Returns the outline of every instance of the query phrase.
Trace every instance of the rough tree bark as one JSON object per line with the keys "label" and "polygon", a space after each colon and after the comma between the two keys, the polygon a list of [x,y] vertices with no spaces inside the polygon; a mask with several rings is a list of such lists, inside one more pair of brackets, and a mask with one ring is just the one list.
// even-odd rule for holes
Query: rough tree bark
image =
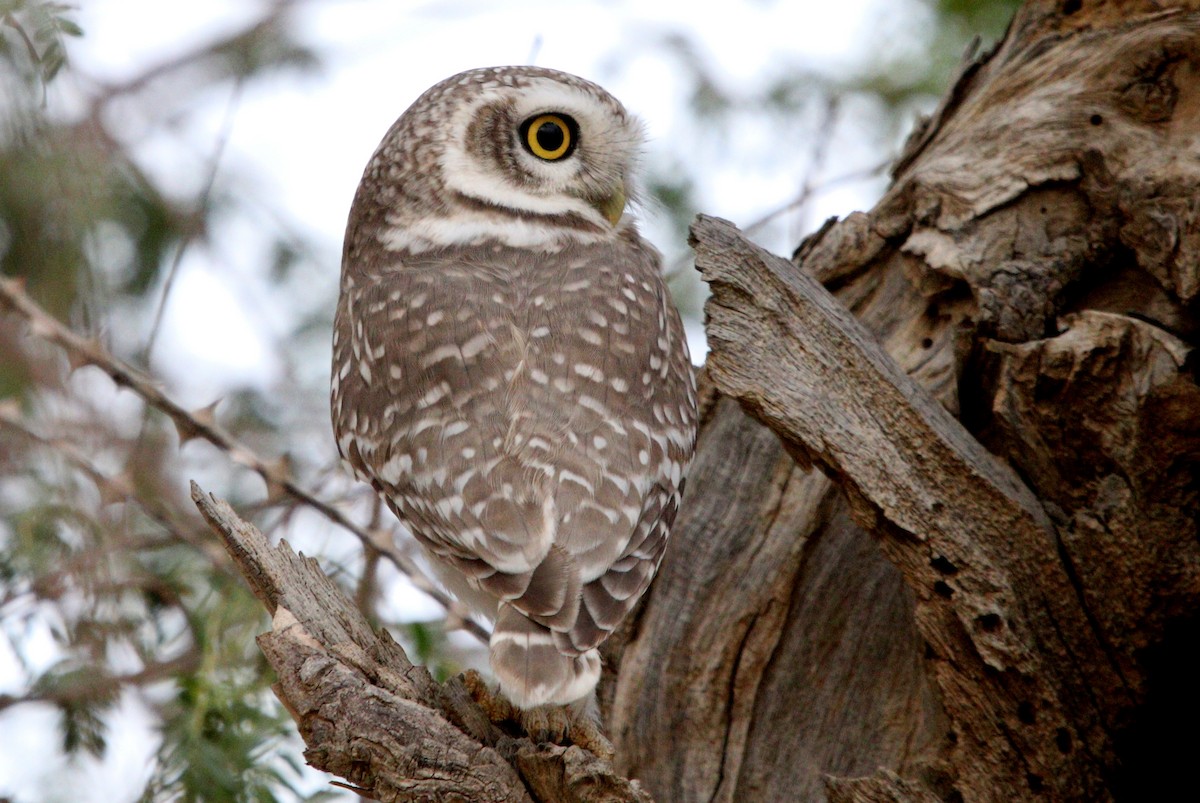
{"label": "rough tree bark", "polygon": [[[710,285],[708,374],[722,397],[707,420],[685,510],[654,592],[621,656],[611,714],[621,767],[665,800],[1056,800],[1155,799],[1155,790],[1190,787],[1188,710],[1194,711],[1200,555],[1197,539],[1200,397],[1191,353],[1200,283],[1196,192],[1200,170],[1200,3],[1028,2],[994,52],[972,61],[933,118],[911,138],[886,197],[870,212],[827,224],[786,263],[749,246],[730,226],[702,218],[692,229],[698,265]],[[781,445],[765,440],[747,414],[777,433]],[[790,466],[784,453],[823,469],[821,474]],[[1173,715],[1184,735],[1160,727]],[[822,291],[818,279],[861,324]]]}
{"label": "rough tree bark", "polygon": [[[1194,355],[1200,287],[1200,0],[1031,0],[994,51],[971,60],[935,115],[910,138],[888,193],[873,210],[830,223],[803,243],[790,262],[760,251],[725,222],[701,217],[692,229],[698,267],[712,287],[700,446],[676,532],[648,600],[608,646],[601,702],[617,751],[616,769],[573,748],[530,745],[483,722],[455,680],[438,688],[389,641],[356,627],[334,633],[311,623],[275,592],[259,592],[276,619],[263,649],[298,681],[280,687],[316,759],[384,799],[645,800],[635,778],[659,801],[970,801],[1156,799],[1191,785],[1200,626],[1200,394]],[[329,678],[367,681],[335,707],[306,696],[315,681]],[[364,700],[375,706],[366,722],[398,721],[357,738],[352,714]],[[211,522],[228,535],[240,526],[202,498]],[[297,583],[319,582],[310,565]],[[350,640],[372,657],[338,646]]]}

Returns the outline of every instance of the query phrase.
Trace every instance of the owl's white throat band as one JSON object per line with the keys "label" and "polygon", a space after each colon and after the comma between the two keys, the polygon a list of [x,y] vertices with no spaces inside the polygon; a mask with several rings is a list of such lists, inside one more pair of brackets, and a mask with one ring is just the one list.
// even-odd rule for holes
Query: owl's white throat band
{"label": "owl's white throat band", "polygon": [[558,252],[568,245],[597,243],[610,238],[614,231],[595,209],[584,206],[598,222],[598,232],[590,232],[566,226],[549,226],[541,219],[526,220],[518,217],[501,218],[496,215],[461,210],[452,218],[429,216],[403,222],[389,221],[390,225],[379,233],[379,242],[390,251],[420,253],[445,247],[475,245],[492,242],[515,248],[531,249],[549,253]]}

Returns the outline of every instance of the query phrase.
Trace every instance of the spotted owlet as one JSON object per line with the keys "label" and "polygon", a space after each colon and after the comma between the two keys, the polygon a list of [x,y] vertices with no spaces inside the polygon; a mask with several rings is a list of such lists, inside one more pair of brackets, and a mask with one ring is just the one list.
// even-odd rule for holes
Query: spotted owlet
{"label": "spotted owlet", "polygon": [[488,658],[504,694],[520,708],[573,702],[589,695],[601,675],[598,647],[631,610],[653,579],[678,507],[697,426],[695,386],[682,325],[660,276],[660,256],[624,213],[643,133],[639,122],[601,87],[572,75],[528,66],[465,71],[428,89],[390,128],[365,169],[349,216],[333,342],[332,419],[340,453],[358,477],[371,484],[415,537],[450,590],[494,621]]}

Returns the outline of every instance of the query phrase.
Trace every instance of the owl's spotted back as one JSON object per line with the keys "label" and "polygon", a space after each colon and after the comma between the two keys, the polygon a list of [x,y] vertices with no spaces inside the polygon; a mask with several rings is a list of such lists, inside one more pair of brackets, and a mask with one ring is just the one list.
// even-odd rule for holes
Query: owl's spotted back
{"label": "owl's spotted back", "polygon": [[394,125],[367,166],[349,218],[334,339],[332,409],[339,450],[358,476],[373,485],[430,555],[450,589],[495,620],[489,657],[504,692],[520,707],[575,701],[593,690],[601,668],[596,648],[642,596],[661,559],[695,441],[695,389],[681,324],[661,280],[659,256],[623,214],[641,135],[639,125],[607,92],[580,78],[539,68],[473,70],[444,81],[425,93]]}

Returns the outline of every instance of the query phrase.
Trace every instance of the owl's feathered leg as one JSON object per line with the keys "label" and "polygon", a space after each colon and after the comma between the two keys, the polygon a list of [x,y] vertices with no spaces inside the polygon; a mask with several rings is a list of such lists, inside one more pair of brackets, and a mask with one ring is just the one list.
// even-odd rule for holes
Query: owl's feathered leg
{"label": "owl's feathered leg", "polygon": [[491,721],[497,724],[512,723],[520,727],[534,743],[552,742],[558,744],[572,744],[589,751],[603,759],[611,761],[615,755],[613,745],[600,729],[593,695],[566,705],[541,705],[526,709],[517,708],[496,688],[489,684],[477,670],[467,670],[462,676],[464,686]]}

